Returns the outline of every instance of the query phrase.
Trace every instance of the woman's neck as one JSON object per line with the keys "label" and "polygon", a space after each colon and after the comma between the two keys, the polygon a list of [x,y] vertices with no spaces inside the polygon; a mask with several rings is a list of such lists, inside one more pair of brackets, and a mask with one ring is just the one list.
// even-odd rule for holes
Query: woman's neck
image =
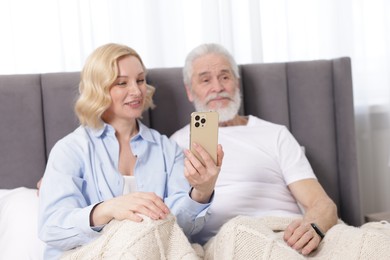
{"label": "woman's neck", "polygon": [[123,140],[128,141],[139,132],[139,128],[138,125],[137,120],[135,120],[131,122],[128,121],[124,122],[111,122],[110,124],[115,130],[115,134],[118,140]]}

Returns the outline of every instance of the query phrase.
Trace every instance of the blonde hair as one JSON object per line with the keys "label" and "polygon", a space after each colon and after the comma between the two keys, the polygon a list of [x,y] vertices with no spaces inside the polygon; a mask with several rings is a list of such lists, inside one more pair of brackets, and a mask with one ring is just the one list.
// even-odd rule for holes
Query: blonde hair
{"label": "blonde hair", "polygon": [[[75,112],[79,120],[82,125],[97,129],[102,127],[103,123],[101,118],[104,112],[108,109],[112,102],[111,97],[109,92],[111,87],[118,76],[118,60],[125,56],[134,56],[139,60],[146,74],[146,69],[139,54],[134,50],[128,46],[112,43],[97,48],[88,58],[81,73],[81,80],[79,86],[80,95],[75,104]],[[154,87],[147,84],[147,90],[145,100],[144,110],[155,107],[152,99],[155,89]]]}

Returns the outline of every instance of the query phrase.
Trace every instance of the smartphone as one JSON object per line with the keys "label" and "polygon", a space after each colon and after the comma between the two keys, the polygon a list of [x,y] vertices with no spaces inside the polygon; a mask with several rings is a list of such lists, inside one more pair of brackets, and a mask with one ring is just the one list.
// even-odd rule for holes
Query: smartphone
{"label": "smartphone", "polygon": [[217,163],[217,156],[218,134],[218,128],[219,116],[217,112],[211,112],[194,112],[191,114],[190,131],[190,149],[192,153],[196,156],[203,165],[205,165],[204,161],[199,154],[198,154],[193,146],[194,142],[202,146],[209,154],[212,158],[215,163]]}

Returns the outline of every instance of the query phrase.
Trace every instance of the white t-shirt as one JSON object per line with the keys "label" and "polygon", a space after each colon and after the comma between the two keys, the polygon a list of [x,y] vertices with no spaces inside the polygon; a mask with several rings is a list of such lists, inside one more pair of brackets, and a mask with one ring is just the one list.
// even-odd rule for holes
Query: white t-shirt
{"label": "white t-shirt", "polygon": [[[248,124],[244,126],[219,127],[218,142],[222,145],[224,152],[223,164],[216,184],[214,200],[208,212],[210,216],[203,229],[193,237],[193,241],[203,244],[216,234],[220,227],[230,219],[238,215],[255,216],[282,216],[301,215],[302,211],[286,185],[303,179],[316,178],[311,167],[300,146],[285,126],[275,124],[265,121],[253,116],[249,116]],[[189,124],[170,137],[183,148],[189,148]]]}

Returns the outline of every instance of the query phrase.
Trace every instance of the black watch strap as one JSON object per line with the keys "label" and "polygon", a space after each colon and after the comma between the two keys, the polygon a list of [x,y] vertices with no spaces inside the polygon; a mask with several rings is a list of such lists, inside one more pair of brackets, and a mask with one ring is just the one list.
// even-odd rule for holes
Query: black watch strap
{"label": "black watch strap", "polygon": [[321,230],[315,223],[311,223],[312,228],[314,229],[317,234],[322,238],[320,239],[323,239],[325,235]]}

